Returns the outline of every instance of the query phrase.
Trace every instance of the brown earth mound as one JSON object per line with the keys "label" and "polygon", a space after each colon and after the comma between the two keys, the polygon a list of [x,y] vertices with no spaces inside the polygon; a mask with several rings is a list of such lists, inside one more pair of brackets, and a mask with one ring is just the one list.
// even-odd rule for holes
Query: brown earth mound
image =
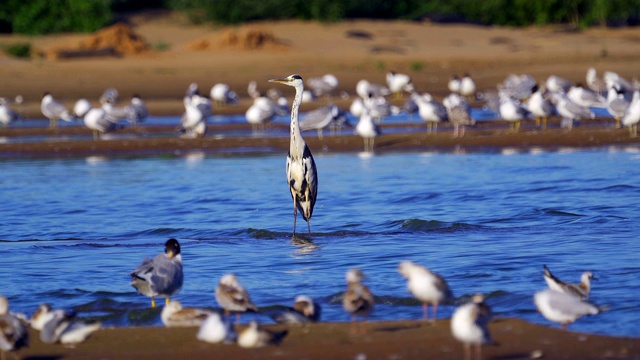
{"label": "brown earth mound", "polygon": [[62,58],[66,58],[88,56],[125,56],[138,54],[148,50],[148,46],[142,37],[134,32],[133,28],[129,24],[118,23],[111,26],[101,29],[82,41],[76,46],[54,49],[47,52],[46,57],[51,60]]}
{"label": "brown earth mound", "polygon": [[[258,29],[246,29],[241,31],[233,30],[225,30],[220,36],[217,45],[217,49],[248,50],[284,50],[288,47],[281,41],[270,31]],[[207,39],[202,39],[191,42],[188,46],[188,48],[195,51],[210,50],[214,48],[213,42]]]}

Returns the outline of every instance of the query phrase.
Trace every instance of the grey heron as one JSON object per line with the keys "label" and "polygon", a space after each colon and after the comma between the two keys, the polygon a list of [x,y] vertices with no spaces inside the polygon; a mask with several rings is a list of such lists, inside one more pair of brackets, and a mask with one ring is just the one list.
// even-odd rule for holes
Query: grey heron
{"label": "grey heron", "polygon": [[295,238],[297,211],[299,210],[307,223],[309,236],[310,234],[310,220],[312,216],[317,195],[318,181],[316,165],[310,150],[303,138],[299,126],[298,113],[301,102],[304,89],[304,83],[302,78],[297,73],[284,78],[276,79],[272,79],[268,81],[295,87],[296,92],[291,110],[290,137],[290,147],[286,163],[286,172],[287,180],[294,205],[294,220],[293,235]]}

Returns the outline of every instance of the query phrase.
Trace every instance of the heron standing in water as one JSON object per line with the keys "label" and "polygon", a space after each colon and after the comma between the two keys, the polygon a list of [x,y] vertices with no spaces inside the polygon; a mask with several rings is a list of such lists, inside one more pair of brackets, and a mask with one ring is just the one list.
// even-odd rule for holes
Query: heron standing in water
{"label": "heron standing in water", "polygon": [[296,227],[297,211],[299,210],[308,226],[308,232],[310,236],[310,222],[317,195],[318,182],[316,166],[312,155],[300,132],[298,117],[298,113],[302,98],[304,87],[303,79],[298,75],[294,74],[285,78],[268,80],[274,82],[294,87],[296,92],[291,111],[290,138],[290,148],[287,156],[286,169],[287,180],[294,204],[294,220],[293,235],[295,238]]}

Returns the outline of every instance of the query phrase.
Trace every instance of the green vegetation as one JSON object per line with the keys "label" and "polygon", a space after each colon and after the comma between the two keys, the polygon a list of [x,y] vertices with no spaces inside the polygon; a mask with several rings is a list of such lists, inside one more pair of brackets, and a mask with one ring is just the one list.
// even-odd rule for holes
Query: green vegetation
{"label": "green vegetation", "polygon": [[29,58],[31,55],[31,44],[27,42],[21,42],[19,43],[15,43],[3,45],[1,47],[5,53],[11,56],[21,58]]}
{"label": "green vegetation", "polygon": [[114,20],[114,13],[136,11],[152,8],[169,9],[185,12],[193,22],[214,22],[220,24],[235,24],[257,20],[300,19],[332,22],[355,18],[398,19],[414,20],[428,18],[434,21],[454,21],[513,26],[556,24],[572,24],[577,28],[598,25],[637,25],[640,21],[640,0],[394,0],[194,0],[29,0],[3,0],[0,9],[0,32],[11,32],[29,34],[41,34],[59,32],[90,32],[105,26]]}
{"label": "green vegetation", "polygon": [[421,61],[418,60],[410,62],[410,67],[413,71],[417,72],[421,71],[424,67],[424,63]]}

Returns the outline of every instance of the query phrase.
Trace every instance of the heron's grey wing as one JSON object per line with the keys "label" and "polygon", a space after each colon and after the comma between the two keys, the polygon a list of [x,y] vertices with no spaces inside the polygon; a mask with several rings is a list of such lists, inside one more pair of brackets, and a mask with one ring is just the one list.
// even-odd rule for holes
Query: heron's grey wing
{"label": "heron's grey wing", "polygon": [[307,182],[307,186],[309,187],[310,197],[310,217],[311,217],[314,207],[316,200],[318,188],[317,168],[314,160],[308,147],[305,145],[303,156],[303,161],[305,178]]}
{"label": "heron's grey wing", "polygon": [[153,263],[154,270],[151,273],[150,282],[151,288],[160,294],[172,294],[179,290],[182,286],[183,279],[182,264],[169,258],[164,254],[159,254],[154,258]]}

